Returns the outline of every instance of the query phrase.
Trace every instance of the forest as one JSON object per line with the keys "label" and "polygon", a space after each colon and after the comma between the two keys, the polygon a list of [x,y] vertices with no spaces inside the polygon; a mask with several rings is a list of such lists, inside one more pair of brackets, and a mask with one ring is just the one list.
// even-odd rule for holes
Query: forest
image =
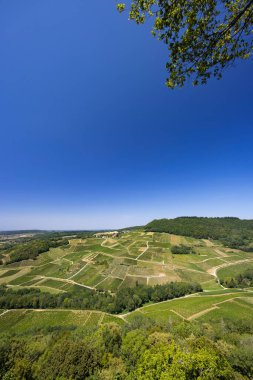
{"label": "forest", "polygon": [[226,287],[231,288],[248,288],[253,286],[253,270],[251,269],[246,269],[245,271],[241,273],[234,277],[223,279],[220,280],[221,284]]}
{"label": "forest", "polygon": [[85,288],[76,287],[74,291],[62,293],[57,295],[43,292],[35,288],[23,288],[16,290],[0,284],[0,309],[21,309],[19,308],[34,309],[59,308],[99,310],[115,314],[132,311],[148,302],[159,302],[176,298],[182,297],[188,294],[202,292],[201,285],[193,283],[172,282],[164,285],[157,285],[153,287],[135,284],[137,285],[133,288],[120,289],[115,295],[108,292],[101,292],[92,290]]}
{"label": "forest", "polygon": [[8,264],[12,263],[30,259],[34,259],[40,254],[49,251],[50,248],[55,248],[61,246],[68,245],[68,239],[46,238],[48,239],[33,239],[29,241],[17,243],[16,242],[8,243],[0,247],[1,260],[3,260],[3,256],[8,257],[6,261]]}
{"label": "forest", "polygon": [[113,323],[109,323],[101,326],[97,329],[87,329],[81,332],[72,327],[72,329],[62,327],[40,331],[31,330],[28,334],[1,335],[0,344],[0,378],[4,380],[10,379],[21,380],[68,380],[72,379],[79,380],[168,380],[174,379],[181,380],[205,380],[209,379],[232,380],[252,379],[253,373],[253,343],[249,335],[252,331],[245,332],[241,326],[240,321],[233,325],[227,324],[225,320],[216,327],[195,324],[187,322],[159,324],[141,316],[137,316],[128,324],[123,326]]}
{"label": "forest", "polygon": [[172,245],[171,248],[171,252],[174,254],[193,254],[195,253],[193,248],[182,244],[180,245]]}
{"label": "forest", "polygon": [[[232,253],[218,242],[210,248],[207,241],[199,241],[169,234],[155,234],[136,229],[127,233],[121,233],[116,239],[96,239],[89,233],[80,233],[85,239],[77,239],[75,235],[55,232],[37,234],[26,239],[3,242],[1,251],[6,262],[2,266],[0,292],[0,379],[7,380],[115,380],[168,380],[172,379],[187,380],[248,380],[253,378],[253,355],[251,305],[252,270],[241,270],[238,275],[227,274],[231,277],[219,280],[224,287],[246,288],[240,291],[218,288],[219,284],[208,277],[196,264],[205,265],[205,270],[233,258],[235,263],[242,261],[246,268],[251,259],[250,253],[236,251]],[[153,275],[160,280],[159,274],[171,267],[171,263],[175,271],[184,275],[180,281],[168,277],[168,282],[152,283]],[[96,282],[115,281],[112,275],[123,276],[129,272],[128,282],[109,282],[110,288],[90,287],[89,276],[93,276]],[[104,277],[99,277],[97,273],[105,273]],[[28,255],[29,261],[19,262],[25,260]]]}
{"label": "forest", "polygon": [[180,217],[173,219],[161,219],[152,221],[145,226],[145,231],[164,232],[179,235],[188,236],[196,238],[201,238],[218,240],[228,247],[240,249],[249,252],[253,252],[253,220],[242,220],[238,218],[230,217],[219,218],[197,217]]}

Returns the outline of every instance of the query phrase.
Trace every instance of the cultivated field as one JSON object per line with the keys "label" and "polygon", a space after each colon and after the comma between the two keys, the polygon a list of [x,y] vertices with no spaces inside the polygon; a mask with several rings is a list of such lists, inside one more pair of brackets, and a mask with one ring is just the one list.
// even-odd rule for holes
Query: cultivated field
{"label": "cultivated field", "polygon": [[234,323],[243,320],[243,322],[252,324],[253,302],[253,292],[245,291],[235,291],[229,292],[224,290],[216,294],[210,292],[199,295],[193,295],[180,298],[155,304],[149,304],[132,312],[116,316],[102,312],[85,310],[41,309],[35,310],[0,310],[0,333],[11,333],[22,334],[26,333],[31,334],[56,330],[60,328],[70,330],[80,330],[94,329],[103,324],[113,322],[122,325],[126,323],[128,324],[139,318],[149,319],[154,323],[171,324],[175,322],[186,321],[193,321],[197,323],[219,324],[223,321],[230,321]]}
{"label": "cultivated field", "polygon": [[0,334],[6,332],[11,333],[15,332],[16,334],[29,333],[36,333],[55,330],[61,328],[72,330],[76,329],[81,330],[93,329],[105,323],[114,322],[122,325],[124,322],[121,318],[97,311],[75,310],[30,310],[24,310],[16,310],[0,311]]}
{"label": "cultivated field", "polygon": [[[135,232],[122,233],[118,238],[103,238],[71,239],[67,247],[53,248],[48,252],[42,254],[35,260],[29,260],[0,267],[0,284],[6,284],[11,287],[37,287],[44,291],[58,293],[70,290],[73,286],[77,286],[114,292],[119,288],[133,286],[140,284],[152,285],[175,281],[200,282],[204,290],[217,290],[222,289],[217,280],[217,275],[224,277],[235,274],[243,268],[253,267],[253,254],[225,248],[219,243],[208,240],[196,239],[161,233]],[[193,247],[195,254],[172,255],[170,246],[182,244]]]}
{"label": "cultivated field", "polygon": [[[120,288],[135,286],[137,283],[150,285],[161,284],[172,281],[194,281],[200,283],[205,291],[201,294],[193,295],[156,304],[149,304],[130,313],[116,316],[97,311],[48,309],[44,310],[0,310],[0,333],[11,332],[21,333],[37,330],[60,328],[69,329],[81,329],[94,328],[106,322],[128,323],[137,317],[145,317],[157,322],[167,323],[184,320],[207,323],[220,323],[221,319],[230,319],[234,321],[240,318],[251,321],[253,310],[253,289],[226,289],[220,285],[219,279],[233,276],[248,268],[253,268],[253,254],[225,248],[219,243],[208,240],[196,239],[161,233],[147,233],[140,231],[121,233],[117,238],[103,238],[71,239],[68,246],[50,249],[50,251],[39,255],[37,259],[0,266],[0,283],[16,289],[24,287],[35,287],[44,292],[59,293],[69,291],[74,287],[82,287],[115,293]],[[183,244],[194,248],[195,254],[171,254],[171,246]]]}
{"label": "cultivated field", "polygon": [[142,316],[158,322],[168,323],[181,320],[190,321],[199,321],[212,323],[219,322],[223,318],[234,322],[239,319],[243,319],[248,321],[252,320],[253,306],[253,292],[243,291],[229,293],[223,290],[223,293],[217,294],[210,293],[204,294],[187,296],[183,298],[145,306],[131,313],[128,313],[122,316],[127,322],[131,322],[134,318]]}

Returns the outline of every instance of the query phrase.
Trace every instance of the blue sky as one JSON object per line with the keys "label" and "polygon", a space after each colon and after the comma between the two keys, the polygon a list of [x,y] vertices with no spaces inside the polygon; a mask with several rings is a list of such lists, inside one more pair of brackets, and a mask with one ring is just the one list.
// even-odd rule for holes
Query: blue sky
{"label": "blue sky", "polygon": [[1,0],[0,5],[0,159],[1,165],[0,188],[0,229],[24,229],[29,228],[74,229],[111,228],[145,223],[154,218],[188,215],[253,217],[253,98],[252,61],[242,62],[227,71],[221,81],[211,80],[207,86],[195,88],[189,85],[182,89],[171,91],[165,87],[166,46],[152,38],[147,27],[138,27],[116,12],[115,1],[47,0]]}

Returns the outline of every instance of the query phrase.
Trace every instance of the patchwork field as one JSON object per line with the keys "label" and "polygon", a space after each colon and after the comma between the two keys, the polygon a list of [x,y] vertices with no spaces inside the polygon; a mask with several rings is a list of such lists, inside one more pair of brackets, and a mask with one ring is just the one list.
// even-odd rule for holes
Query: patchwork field
{"label": "patchwork field", "polygon": [[[162,233],[157,233],[138,231],[121,233],[119,237],[76,239],[70,239],[67,246],[49,249],[50,251],[39,255],[37,259],[24,261],[0,266],[0,284],[6,284],[11,287],[17,288],[22,287],[37,287],[44,291],[55,293],[68,291],[74,286],[84,287],[106,291],[116,292],[120,288],[144,284],[152,285],[175,281],[199,282],[206,291],[222,289],[216,276],[223,278],[237,273],[244,268],[253,267],[253,254],[225,248],[219,243],[204,239],[197,239]],[[171,254],[171,246],[183,244],[193,248],[196,254]]]}
{"label": "patchwork field", "polygon": [[[16,289],[27,287],[38,287],[42,292],[61,293],[84,287],[113,293],[122,288],[135,286],[139,284],[154,285],[174,281],[199,282],[204,289],[204,293],[155,304],[149,304],[130,313],[124,315],[116,316],[97,311],[53,309],[41,310],[0,310],[0,333],[12,332],[23,334],[34,330],[41,331],[49,329],[81,329],[94,328],[106,322],[129,323],[137,317],[145,317],[157,322],[167,323],[184,320],[205,323],[219,323],[222,318],[234,321],[240,318],[251,321],[253,310],[253,292],[250,288],[246,290],[226,289],[220,285],[219,280],[234,276],[248,268],[253,268],[253,254],[225,248],[220,243],[204,239],[197,239],[167,234],[137,231],[121,233],[119,237],[76,239],[69,239],[69,245],[63,247],[53,248],[48,252],[40,254],[35,260],[29,260],[0,266],[0,283]],[[172,254],[171,246],[183,244],[189,246],[194,250],[195,254]]]}
{"label": "patchwork field", "polygon": [[238,275],[244,271],[248,269],[253,269],[253,262],[251,261],[247,261],[249,262],[238,263],[237,265],[233,265],[223,268],[219,269],[217,273],[220,279],[224,279],[234,277]]}
{"label": "patchwork field", "polygon": [[222,290],[218,293],[212,292],[188,296],[178,299],[147,305],[132,312],[116,316],[99,311],[79,310],[48,309],[42,310],[0,310],[0,334],[5,332],[19,334],[31,334],[62,329],[67,330],[80,330],[94,329],[103,324],[113,322],[122,325],[126,323],[129,324],[139,318],[146,318],[155,323],[169,324],[182,321],[191,321],[211,324],[220,323],[225,320],[235,323],[242,321],[246,324],[252,324],[253,302],[253,292],[245,291],[234,291]]}
{"label": "patchwork field", "polygon": [[239,319],[243,319],[252,322],[253,304],[253,292],[242,291],[238,292],[235,291],[230,293],[227,291],[223,291],[218,294],[209,293],[205,294],[188,296],[183,298],[163,302],[156,304],[145,306],[131,313],[128,313],[122,316],[127,322],[131,322],[138,316],[149,318],[155,322],[159,322],[168,323],[179,320],[208,322],[211,323],[220,322],[222,318],[235,322]]}
{"label": "patchwork field", "polygon": [[120,324],[125,323],[121,318],[104,313],[95,311],[73,310],[16,310],[0,311],[0,312],[0,334],[6,332],[10,333],[14,332],[17,334],[38,332],[48,330],[53,331],[54,329],[61,328],[73,330],[76,329],[80,330],[90,328],[95,328],[104,323],[113,322]]}

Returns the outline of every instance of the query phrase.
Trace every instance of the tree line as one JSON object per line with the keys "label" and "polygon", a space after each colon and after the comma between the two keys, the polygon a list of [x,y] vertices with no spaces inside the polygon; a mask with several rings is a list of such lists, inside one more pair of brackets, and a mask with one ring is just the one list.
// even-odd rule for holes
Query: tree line
{"label": "tree line", "polygon": [[234,277],[230,278],[221,279],[220,282],[223,286],[230,288],[244,288],[253,287],[253,269],[248,269],[243,272],[244,273],[239,274]]}
{"label": "tree line", "polygon": [[221,218],[193,217],[181,217],[173,219],[166,219],[154,220],[145,226],[145,231],[162,232],[186,236],[203,239],[201,238],[218,240],[228,247],[239,249],[250,252],[253,252],[253,220],[242,220],[238,218],[229,217]]}
{"label": "tree line", "polygon": [[0,286],[0,309],[18,309],[22,308],[31,309],[59,308],[74,309],[82,309],[99,310],[115,314],[132,311],[141,306],[149,302],[158,302],[181,297],[192,293],[202,292],[201,286],[196,283],[172,282],[167,284],[153,286],[137,285],[132,288],[128,288],[120,289],[115,295],[108,292],[101,292],[76,286],[73,291],[56,294],[42,292],[36,288],[23,288],[16,290],[3,285]]}
{"label": "tree line", "polygon": [[143,316],[135,316],[130,323],[121,327],[114,323],[105,324],[95,329],[80,330],[62,326],[54,330],[28,331],[24,334],[2,335],[0,341],[0,379],[7,380],[109,380],[161,380],[165,379],[192,380],[242,380],[251,379],[253,375],[252,361],[253,357],[252,329],[246,334],[239,330],[240,323],[230,324],[225,320],[216,327],[186,322],[179,322],[157,323]]}
{"label": "tree line", "polygon": [[48,239],[38,240],[40,239],[26,241],[21,243],[10,243],[2,247],[1,252],[1,256],[3,261],[3,257],[8,257],[7,263],[12,263],[30,259],[34,259],[42,253],[49,251],[50,248],[55,248],[61,246],[65,246],[69,244],[67,239],[52,238]]}
{"label": "tree line", "polygon": [[171,246],[171,252],[174,254],[193,254],[195,253],[192,247],[181,244],[182,245],[175,245]]}

